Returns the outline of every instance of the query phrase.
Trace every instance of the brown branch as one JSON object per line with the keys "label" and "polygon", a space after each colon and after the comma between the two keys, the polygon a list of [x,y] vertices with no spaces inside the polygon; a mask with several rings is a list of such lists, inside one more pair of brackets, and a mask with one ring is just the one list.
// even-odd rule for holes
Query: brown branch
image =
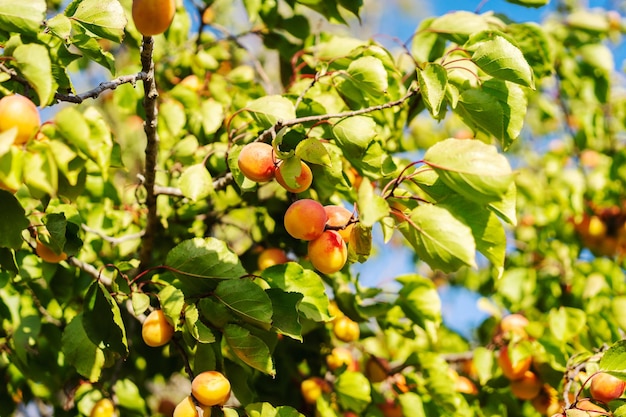
{"label": "brown branch", "polygon": [[112,283],[112,279],[104,275],[97,269],[92,265],[82,261],[75,257],[69,257],[67,260],[68,263],[78,268],[84,272],[91,276],[95,279],[100,281],[104,285],[109,287]]}
{"label": "brown branch", "polygon": [[85,100],[91,98],[95,99],[106,90],[114,90],[121,85],[130,83],[134,86],[136,82],[140,80],[145,81],[148,76],[148,72],[142,71],[135,74],[121,76],[106,82],[102,82],[95,88],[80,94],[69,94],[55,93],[55,98],[60,101],[63,101],[80,104]]}
{"label": "brown branch", "polygon": [[157,212],[157,195],[155,191],[155,181],[158,150],[157,118],[158,111],[157,104],[158,93],[154,76],[153,48],[154,44],[153,37],[143,37],[141,56],[142,69],[147,75],[143,81],[144,89],[144,96],[143,105],[146,115],[144,128],[147,138],[147,143],[145,153],[144,181],[143,185],[146,191],[147,220],[139,257],[140,261],[140,271],[147,269],[151,263],[153,246],[159,223]]}

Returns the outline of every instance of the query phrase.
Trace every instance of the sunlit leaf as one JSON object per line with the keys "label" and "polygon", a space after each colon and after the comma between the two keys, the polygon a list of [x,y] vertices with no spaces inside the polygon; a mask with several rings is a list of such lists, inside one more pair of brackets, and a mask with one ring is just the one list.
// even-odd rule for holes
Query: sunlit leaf
{"label": "sunlit leaf", "polygon": [[224,329],[224,337],[228,345],[233,351],[237,357],[250,366],[266,374],[273,375],[275,374],[274,364],[268,346],[260,338],[252,334],[246,329],[238,325],[232,324],[227,324]]}
{"label": "sunlit leaf", "polygon": [[126,14],[121,4],[116,0],[81,0],[71,16],[68,16],[96,35],[103,38],[116,42],[121,42],[124,34],[124,29],[127,23]]}
{"label": "sunlit leaf", "polygon": [[93,382],[97,381],[100,377],[105,361],[105,356],[103,351],[95,344],[91,340],[88,336],[83,325],[83,316],[80,314],[73,318],[71,322],[64,329],[62,340],[62,348],[65,358],[69,364],[75,367],[78,373]]}
{"label": "sunlit leaf", "polygon": [[276,95],[271,95],[262,97],[251,102],[246,107],[256,122],[263,128],[268,128],[274,125],[278,121],[284,121],[294,119],[296,116],[294,104],[291,101],[284,97]]}
{"label": "sunlit leaf", "polygon": [[40,30],[45,18],[47,8],[45,0],[31,0],[22,2],[18,2],[14,0],[0,0],[0,27],[4,30],[19,33],[28,33],[35,34]]}
{"label": "sunlit leaf", "polygon": [[337,393],[338,401],[344,409],[348,409],[360,413],[364,411],[371,401],[371,386],[366,376],[360,372],[346,371],[341,374],[337,379],[334,386],[335,392]]}
{"label": "sunlit leaf", "polygon": [[184,171],[179,180],[179,184],[183,195],[195,201],[208,197],[214,191],[212,177],[204,164],[196,164],[190,166]]}
{"label": "sunlit leaf", "polygon": [[242,279],[238,280],[227,280],[219,283],[214,293],[215,297],[243,320],[256,325],[269,331],[273,314],[272,302],[269,297],[263,289],[249,279]]}
{"label": "sunlit leaf", "polygon": [[[82,326],[84,326],[85,331],[92,343],[104,350],[111,350],[123,357],[128,356],[128,343],[126,337],[126,333],[125,326],[122,320],[119,307],[102,283],[94,281],[90,286],[86,294],[84,304],[84,312],[82,318]],[[102,323],[108,323],[104,327]]]}

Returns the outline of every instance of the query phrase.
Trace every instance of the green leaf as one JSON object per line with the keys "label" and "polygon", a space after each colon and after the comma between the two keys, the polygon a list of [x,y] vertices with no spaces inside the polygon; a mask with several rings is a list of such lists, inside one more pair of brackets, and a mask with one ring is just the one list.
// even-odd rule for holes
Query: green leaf
{"label": "green leaf", "polygon": [[457,271],[461,266],[476,266],[475,259],[476,245],[472,233],[471,228],[456,218],[447,210],[431,204],[422,204],[410,212],[410,222],[402,222],[399,229],[412,246],[420,258],[434,269],[439,269],[445,272]]}
{"label": "green leaf", "polygon": [[[193,304],[186,306],[185,313],[185,325],[190,333],[195,339],[201,343],[212,343],[216,341],[215,335],[213,333],[200,319],[200,315],[197,307]],[[196,372],[198,371],[196,368]]]}
{"label": "green leaf", "polygon": [[372,250],[372,227],[366,226],[359,222],[354,224],[352,230],[348,247],[348,259],[350,263],[355,262],[364,263],[369,257]]}
{"label": "green leaf", "polygon": [[95,62],[107,69],[114,75],[116,71],[114,56],[109,52],[104,50],[99,42],[93,36],[88,33],[76,33],[71,39],[72,45],[78,49],[82,55]]}
{"label": "green leaf", "polygon": [[116,395],[116,404],[123,408],[123,409],[130,410],[140,415],[146,415],[147,411],[147,405],[142,394],[136,384],[127,378],[116,380],[113,389]]}
{"label": "green leaf", "polygon": [[429,30],[432,23],[435,19],[431,17],[422,20],[412,40],[411,49],[411,54],[417,63],[425,63],[432,62],[442,56],[443,56],[446,44],[446,40],[435,32]]}
{"label": "green leaf", "polygon": [[38,147],[40,152],[29,152],[24,154],[24,168],[23,175],[24,182],[28,187],[31,193],[38,198],[42,198],[46,195],[55,195],[58,187],[58,171],[53,156],[49,154],[49,149],[46,144],[42,144]]}
{"label": "green leaf", "polygon": [[203,130],[205,135],[211,135],[217,132],[222,125],[224,118],[224,110],[223,105],[213,99],[209,99],[202,102],[200,112],[202,116],[202,124]]}
{"label": "green leaf", "polygon": [[404,415],[410,415],[413,417],[427,417],[423,404],[422,397],[418,394],[414,392],[406,392],[398,395],[398,400],[400,404],[403,411]]}
{"label": "green leaf", "polygon": [[131,295],[131,301],[134,313],[138,316],[142,314],[149,308],[150,304],[150,298],[147,294],[138,292],[133,292]]}
{"label": "green leaf", "polygon": [[307,318],[318,322],[330,320],[330,316],[328,312],[328,299],[322,279],[318,274],[293,262],[276,265],[267,268],[261,272],[261,276],[274,288],[279,288],[287,292],[303,294],[303,298],[298,306],[298,310]]}
{"label": "green leaf", "polygon": [[9,248],[16,250],[20,249],[23,243],[22,236],[22,231],[29,226],[29,222],[25,215],[25,211],[15,196],[6,190],[0,189],[0,247]]}
{"label": "green leaf", "polygon": [[498,219],[495,213],[480,205],[471,202],[459,196],[450,196],[440,207],[446,208],[457,218],[461,220],[471,228],[474,239],[476,243],[476,248],[480,252],[491,262],[498,272],[498,279],[504,271],[504,266],[506,247],[506,234],[503,225]]}
{"label": "green leaf", "polygon": [[298,143],[295,150],[295,154],[298,158],[311,163],[330,167],[332,164],[331,158],[329,153],[325,146],[317,139],[313,138],[308,138]]}
{"label": "green leaf", "polygon": [[[496,35],[491,32],[474,34],[469,42],[469,46],[465,45],[467,49],[472,52],[472,61],[485,72],[493,77],[508,81],[529,87],[534,88],[533,72],[530,66],[527,62],[521,50],[502,36]],[[476,44],[472,44],[474,39],[478,40]]]}
{"label": "green leaf", "polygon": [[48,50],[45,46],[38,44],[24,44],[17,47],[13,52],[14,64],[17,68],[20,74],[27,80],[37,93],[39,100],[41,106],[45,106],[53,100],[54,92],[56,88],[52,72],[51,60]]}
{"label": "green leaf", "polygon": [[178,329],[181,314],[185,305],[184,293],[179,289],[172,285],[166,285],[158,292],[158,298],[162,309],[166,316],[170,318],[172,322]]}
{"label": "green leaf", "polygon": [[64,329],[61,342],[62,344],[62,351],[68,364],[74,366],[79,374],[87,378],[92,382],[96,382],[100,377],[102,369],[105,364],[105,356],[103,351],[95,344],[91,340],[88,336],[83,325],[83,315],[79,314],[73,318],[69,324]]}
{"label": "green leaf", "polygon": [[71,26],[71,20],[66,16],[62,14],[57,15],[45,21],[46,25],[51,32],[52,33],[63,40],[65,42],[67,42],[71,34],[72,27]]}
{"label": "green leaf", "polygon": [[286,98],[278,95],[271,95],[262,97],[251,102],[246,107],[255,121],[263,128],[269,128],[274,125],[278,121],[285,121],[295,119],[296,116],[294,104]]}
{"label": "green leaf", "polygon": [[375,193],[375,190],[368,178],[364,177],[358,190],[357,205],[359,212],[359,220],[362,225],[366,227],[372,227],[377,222],[389,214],[389,206],[385,199]]}
{"label": "green leaf", "polygon": [[377,125],[373,118],[366,116],[355,116],[342,119],[333,126],[332,131],[340,148],[345,152],[356,158],[360,157],[364,154],[370,143],[374,140],[377,135]]}
{"label": "green leaf", "polygon": [[44,243],[57,254],[63,253],[66,242],[66,237],[67,221],[65,215],[62,213],[50,213],[44,217],[43,221],[49,234],[41,233],[39,235],[40,240]]}
{"label": "green leaf", "polygon": [[263,289],[249,279],[223,281],[219,283],[214,293],[215,297],[237,315],[245,321],[258,326],[266,330],[270,330],[273,312],[272,303],[269,297]]}
{"label": "green leaf", "polygon": [[69,17],[97,36],[116,42],[120,43],[124,35],[124,31],[127,21],[125,12],[118,0],[81,0],[73,14]]}
{"label": "green leaf", "polygon": [[397,303],[402,309],[408,318],[421,327],[426,328],[426,322],[432,322],[438,325],[441,323],[441,301],[435,286],[431,280],[415,274],[401,276],[395,279],[403,286],[399,292]]}
{"label": "green leaf", "polygon": [[18,2],[14,0],[0,0],[0,27],[5,31],[20,33],[28,33],[35,34],[39,32],[46,15],[47,6],[45,0],[31,0],[22,2]]}
{"label": "green leaf", "polygon": [[300,293],[284,291],[278,288],[270,288],[265,291],[271,300],[273,313],[272,318],[272,326],[278,333],[289,337],[295,340],[302,341],[302,327],[299,320],[298,307],[304,296]]}
{"label": "green leaf", "polygon": [[205,198],[212,194],[214,190],[212,177],[204,164],[195,164],[186,168],[179,180],[180,189],[184,196],[189,198],[192,200],[197,201]]}
{"label": "green leaf", "polygon": [[238,325],[233,324],[229,324],[224,327],[224,337],[228,345],[233,351],[238,358],[248,365],[266,374],[273,376],[275,372],[273,361],[268,346],[258,337],[253,335],[246,329]]}
{"label": "green leaf", "polygon": [[211,325],[220,329],[224,327],[229,322],[234,319],[234,317],[225,305],[210,298],[204,297],[197,304],[200,312],[202,315]]}
{"label": "green leaf", "polygon": [[586,325],[586,315],[584,311],[571,307],[559,307],[561,308],[551,310],[548,317],[549,326],[553,336],[559,341],[563,343],[570,342],[582,332]]}
{"label": "green leaf", "polygon": [[516,24],[509,24],[506,29],[508,35],[516,41],[517,45],[522,51],[526,60],[533,70],[536,79],[547,76],[553,72],[554,53],[547,34],[539,24],[531,22]]}
{"label": "green leaf", "polygon": [[509,189],[510,185],[513,181],[513,173],[506,157],[498,153],[495,147],[476,140],[464,140],[451,138],[437,143],[428,150],[424,157],[424,162],[434,169],[445,184],[469,200],[481,204],[485,204],[502,199]]}
{"label": "green leaf", "polygon": [[428,30],[438,34],[456,43],[461,45],[465,43],[472,34],[490,29],[485,16],[465,11],[458,11],[446,14],[433,20]]}
{"label": "green leaf", "polygon": [[336,392],[338,401],[342,408],[360,413],[364,411],[372,400],[371,395],[371,386],[366,376],[359,372],[347,371],[340,375],[334,385],[334,391]]}
{"label": "green leaf", "polygon": [[433,117],[439,119],[443,117],[441,113],[446,91],[447,82],[447,72],[445,68],[438,64],[428,63],[424,69],[417,71],[420,89],[420,93],[425,105]]}
{"label": "green leaf", "polygon": [[292,407],[285,406],[273,407],[270,403],[266,402],[259,402],[255,403],[249,404],[245,407],[246,415],[250,417],[304,417],[304,415],[300,413]]}
{"label": "green leaf", "polygon": [[85,331],[92,343],[104,350],[111,350],[124,358],[128,355],[128,345],[126,337],[125,327],[121,317],[119,307],[102,283],[98,281],[94,281],[90,286],[85,296],[82,321]]}
{"label": "green leaf", "polygon": [[172,268],[173,273],[182,285],[182,289],[186,297],[205,293],[208,289],[212,291],[220,280],[238,278],[247,274],[238,257],[227,246],[225,242],[215,238],[194,238],[180,243],[169,252],[166,258],[166,265]]}
{"label": "green leaf", "polygon": [[[388,87],[387,72],[381,60],[372,56],[365,56],[352,61],[344,73],[340,74],[347,78],[343,81],[348,82],[355,88],[367,97],[376,98],[380,99],[387,91]],[[341,92],[343,82],[341,82],[338,87]]]}
{"label": "green leaf", "polygon": [[599,363],[599,370],[607,372],[626,380],[626,340],[621,340],[611,345],[607,351],[605,351]]}
{"label": "green leaf", "polygon": [[515,182],[512,182],[509,188],[505,194],[500,201],[489,203],[488,207],[496,213],[497,215],[508,223],[515,226],[517,223],[516,202],[517,200],[517,190]]}

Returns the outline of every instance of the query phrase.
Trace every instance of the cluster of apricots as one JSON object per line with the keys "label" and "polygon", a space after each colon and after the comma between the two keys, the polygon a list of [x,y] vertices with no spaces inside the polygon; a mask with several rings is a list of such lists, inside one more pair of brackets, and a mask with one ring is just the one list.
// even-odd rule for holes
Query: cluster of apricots
{"label": "cluster of apricots", "polygon": [[174,17],[176,9],[176,4],[175,0],[133,0],[131,12],[135,26],[140,33],[145,36],[154,36],[165,32],[170,25]]}
{"label": "cluster of apricots", "polygon": [[[590,380],[589,393],[592,398],[585,398],[577,399],[570,405],[569,410],[576,410],[585,413],[580,415],[599,417],[613,414],[609,409],[609,402],[619,399],[622,397],[626,388],[626,381],[620,379],[608,373],[602,372],[597,372],[588,379],[585,384]],[[565,411],[554,414],[552,417],[565,417],[571,414]]]}
{"label": "cluster of apricots", "polygon": [[626,213],[619,206],[613,206],[606,208],[601,208],[591,206],[591,213],[586,212],[579,218],[573,220],[574,227],[581,240],[583,245],[591,251],[595,256],[623,257],[626,253]]}
{"label": "cluster of apricots", "polygon": [[286,181],[286,176],[284,170],[284,163],[277,161],[272,146],[266,143],[260,142],[252,142],[243,147],[238,157],[238,166],[244,176],[254,182],[267,182],[275,179],[286,191],[294,193],[300,193],[306,191],[311,186],[313,178],[312,172],[309,166],[304,162],[300,160],[300,173],[289,181]]}
{"label": "cluster of apricots", "polygon": [[[231,393],[231,386],[229,380],[220,372],[212,370],[202,372],[195,376],[191,383],[191,394],[186,397],[177,404],[173,412],[173,417],[199,417],[198,408],[202,409],[202,417],[211,417],[211,407],[224,405],[230,397]],[[156,309],[149,313],[142,325],[142,337],[145,343],[151,347],[158,347],[163,346],[170,342],[175,332],[175,328],[169,321],[162,310]]]}
{"label": "cluster of apricots", "polygon": [[352,213],[344,207],[331,205],[325,206],[313,199],[302,199],[296,201],[289,206],[284,217],[284,225],[287,232],[294,238],[308,241],[307,253],[308,257],[314,268],[325,274],[332,274],[342,269],[346,263],[348,254],[347,247],[353,227],[352,220]]}
{"label": "cluster of apricots", "polygon": [[532,354],[513,359],[511,354],[512,350],[511,343],[516,343],[529,338],[525,328],[529,323],[528,319],[520,314],[511,314],[504,317],[499,324],[498,335],[504,342],[498,353],[497,360],[503,374],[510,382],[510,388],[514,396],[521,400],[529,401],[538,412],[544,415],[551,415],[562,409],[555,389],[542,381],[540,377],[532,368]]}

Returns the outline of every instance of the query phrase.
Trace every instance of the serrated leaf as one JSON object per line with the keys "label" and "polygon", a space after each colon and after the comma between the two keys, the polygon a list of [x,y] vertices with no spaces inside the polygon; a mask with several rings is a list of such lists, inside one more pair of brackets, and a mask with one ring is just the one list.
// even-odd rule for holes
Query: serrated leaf
{"label": "serrated leaf", "polygon": [[221,329],[229,322],[234,319],[233,315],[224,304],[218,302],[212,298],[204,297],[197,304],[200,312],[205,319],[213,326]]}
{"label": "serrated leaf", "polygon": [[239,359],[251,367],[271,376],[275,375],[274,364],[268,346],[258,337],[253,335],[246,329],[238,325],[233,324],[229,324],[224,327],[224,337],[228,345]]}
{"label": "serrated leaf", "polygon": [[95,345],[88,336],[83,326],[83,316],[82,313],[74,317],[69,324],[65,327],[61,341],[63,353],[68,364],[74,366],[79,374],[87,378],[92,382],[98,381],[105,363],[105,357],[104,352]]}
{"label": "serrated leaf", "polygon": [[85,296],[82,324],[89,339],[97,346],[105,350],[111,350],[124,358],[128,355],[128,346],[126,335],[125,327],[121,317],[119,307],[106,288],[98,281],[94,281],[90,286]]}
{"label": "serrated leaf", "polygon": [[420,89],[420,93],[425,105],[433,117],[439,119],[441,118],[442,105],[444,102],[447,85],[447,72],[445,68],[438,64],[428,63],[424,69],[417,72]]}
{"label": "serrated leaf", "polygon": [[501,218],[508,223],[515,226],[517,223],[516,208],[517,194],[517,190],[515,182],[512,182],[509,188],[505,194],[500,201],[489,203],[488,207],[492,210]]}
{"label": "serrated leaf", "polygon": [[442,56],[446,45],[446,40],[435,32],[429,30],[432,23],[436,18],[432,17],[422,20],[412,40],[411,47],[411,54],[418,63],[431,62]]}
{"label": "serrated leaf", "polygon": [[179,319],[185,305],[185,299],[182,291],[172,285],[167,285],[161,289],[158,294],[158,298],[162,309],[166,316],[170,318],[176,327],[178,328]]}
{"label": "serrated leaf", "polygon": [[366,227],[372,227],[377,222],[389,214],[389,206],[385,199],[379,195],[375,193],[375,190],[368,178],[363,178],[358,190],[357,199],[357,205],[359,212],[359,220],[362,225]]}
{"label": "serrated leaf", "polygon": [[289,337],[295,340],[302,341],[302,327],[300,323],[298,311],[298,306],[304,297],[302,293],[288,292],[278,288],[268,288],[266,292],[272,303],[273,314],[272,317],[272,326],[278,333]]}
{"label": "serrated leaf", "polygon": [[490,34],[489,35],[478,33],[472,37],[480,38],[485,35],[489,40],[482,39],[475,44],[467,46],[468,50],[473,51],[471,59],[474,63],[486,73],[494,77],[532,88],[534,89],[533,71],[523,55],[522,51],[502,36]]}
{"label": "serrated leaf", "polygon": [[113,54],[104,50],[99,42],[93,36],[88,33],[76,33],[71,39],[71,43],[79,50],[81,54],[107,69],[114,75],[116,71],[115,60]]}
{"label": "serrated leaf", "polygon": [[[354,86],[364,94],[370,97],[379,97],[386,93],[388,88],[387,72],[381,60],[372,56],[365,56],[352,61],[346,70],[345,75]],[[341,89],[341,85],[338,87]]]}
{"label": "serrated leaf", "polygon": [[219,283],[214,293],[215,297],[237,315],[245,321],[256,325],[266,330],[270,330],[273,312],[272,303],[269,297],[263,289],[249,279],[223,281]]}
{"label": "serrated leaf", "polygon": [[14,0],[0,0],[0,27],[6,31],[18,33],[29,33],[34,34],[38,33],[45,18],[47,7],[45,0],[31,0],[22,2],[18,2]]}
{"label": "serrated leaf", "polygon": [[419,257],[434,269],[439,269],[445,272],[457,271],[461,266],[476,266],[475,259],[476,245],[472,233],[471,228],[454,217],[448,210],[429,204],[421,204],[410,213],[410,222],[402,222],[399,229],[413,247]]}
{"label": "serrated leaf", "polygon": [[357,158],[363,155],[370,143],[374,140],[377,135],[377,124],[371,117],[363,116],[355,116],[342,119],[333,126],[332,131],[337,141],[338,146],[346,153],[350,153],[352,157]]}
{"label": "serrated leaf", "polygon": [[255,121],[263,128],[269,128],[275,124],[278,120],[285,121],[295,119],[296,115],[294,104],[287,98],[277,95],[271,95],[262,97],[251,102],[246,107]]}
{"label": "serrated leaf", "polygon": [[71,20],[66,16],[62,14],[59,14],[45,21],[46,25],[51,32],[52,33],[66,42],[70,38],[72,28],[71,24]]}
{"label": "serrated leaf", "polygon": [[371,386],[366,376],[360,372],[346,371],[340,375],[334,385],[334,390],[337,395],[338,401],[342,408],[360,413],[364,411],[372,400],[371,395]]}
{"label": "serrated leaf", "polygon": [[300,293],[304,296],[298,307],[299,311],[307,318],[318,322],[330,320],[330,316],[328,312],[328,299],[322,279],[318,274],[293,262],[276,265],[267,268],[261,272],[261,276],[274,288],[279,288],[287,292]]}
{"label": "serrated leaf", "polygon": [[350,263],[356,262],[363,263],[368,259],[371,253],[372,245],[372,227],[368,227],[359,222],[354,224],[352,229],[348,247],[348,259]]}
{"label": "serrated leaf", "polygon": [[93,33],[98,36],[118,43],[122,40],[127,22],[125,11],[118,0],[82,0],[79,3],[72,16],[68,16]]}
{"label": "serrated leaf", "polygon": [[20,73],[29,83],[37,93],[40,105],[44,106],[48,104],[52,101],[55,88],[55,84],[52,71],[52,65],[48,49],[44,46],[39,44],[24,44],[17,47],[13,52],[14,64]]}
{"label": "serrated leaf", "polygon": [[181,242],[169,252],[166,258],[166,265],[170,267],[172,272],[182,284],[182,289],[186,297],[204,293],[215,288],[220,280],[238,278],[247,274],[236,254],[231,251],[223,241],[210,237],[205,239],[195,238]]}
{"label": "serrated leaf", "polygon": [[324,145],[317,139],[312,138],[308,138],[298,143],[295,150],[295,155],[304,161],[329,167],[332,165],[330,154]]}
{"label": "serrated leaf", "polygon": [[476,140],[466,140],[450,138],[437,143],[428,150],[424,156],[424,162],[434,169],[445,184],[469,200],[481,204],[486,204],[502,199],[509,189],[510,185],[513,181],[513,173],[506,157],[498,153],[495,147]]}
{"label": "serrated leaf", "polygon": [[30,223],[25,215],[25,211],[15,196],[6,190],[0,189],[0,247],[8,248],[16,250],[20,249],[23,243],[22,236],[22,231],[29,226]]}
{"label": "serrated leaf", "polygon": [[465,11],[458,11],[446,14],[432,21],[429,30],[442,36],[456,43],[461,45],[465,43],[471,35],[489,29],[485,16]]}
{"label": "serrated leaf", "polygon": [[204,164],[196,164],[190,166],[184,171],[179,180],[179,184],[181,191],[185,197],[187,197],[195,201],[206,198],[214,191],[213,182],[211,175]]}
{"label": "serrated leaf", "polygon": [[441,321],[441,300],[434,285],[431,280],[415,274],[399,276],[396,279],[402,286],[398,294],[398,303],[408,318],[423,328],[425,328],[428,321],[436,323],[438,325]]}
{"label": "serrated leaf", "polygon": [[187,328],[190,333],[195,339],[201,343],[212,343],[216,340],[215,336],[211,330],[200,320],[200,316],[198,308],[193,304],[186,306],[185,313],[185,324]]}
{"label": "serrated leaf", "polygon": [[605,351],[599,363],[599,367],[601,371],[607,372],[626,380],[626,340],[621,340],[611,345],[607,351]]}

